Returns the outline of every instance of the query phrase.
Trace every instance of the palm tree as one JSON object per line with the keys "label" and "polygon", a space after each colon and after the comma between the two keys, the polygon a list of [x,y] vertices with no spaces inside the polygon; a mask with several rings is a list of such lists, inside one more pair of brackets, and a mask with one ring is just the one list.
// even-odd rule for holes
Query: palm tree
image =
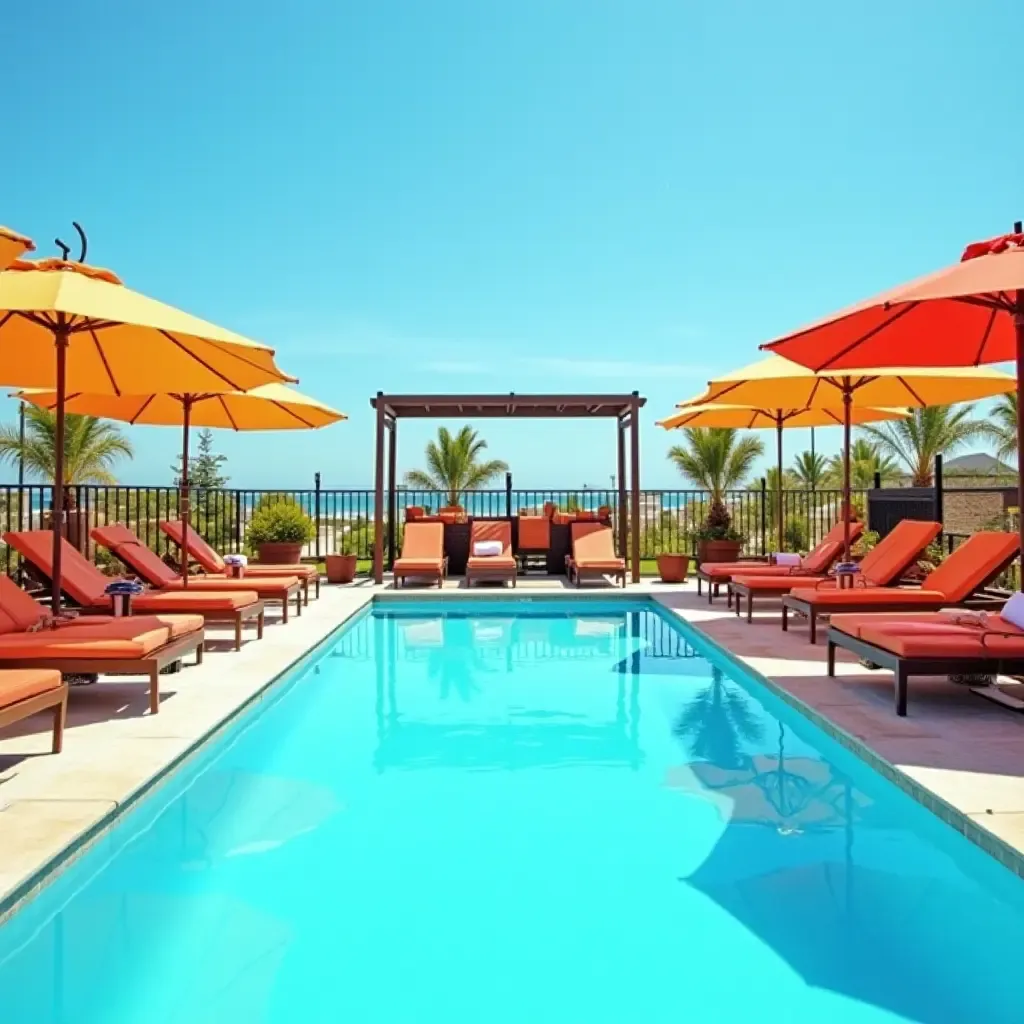
{"label": "palm tree", "polygon": [[437,440],[429,442],[425,451],[427,471],[415,470],[408,472],[405,477],[406,485],[417,489],[446,492],[448,505],[458,505],[463,491],[478,490],[497,475],[507,470],[507,464],[500,460],[479,461],[480,454],[488,445],[469,426],[465,426],[454,436],[447,428],[439,427]]}
{"label": "palm tree", "polygon": [[985,423],[970,418],[971,406],[933,406],[913,410],[906,419],[861,427],[863,433],[874,441],[882,452],[891,455],[904,464],[910,473],[912,487],[932,487],[935,456],[954,450],[986,433]]}
{"label": "palm tree", "polygon": [[827,467],[827,459],[819,453],[804,450],[796,457],[791,472],[800,485],[806,489],[813,490],[820,488],[825,478]]}
{"label": "palm tree", "polygon": [[712,683],[684,707],[673,728],[673,733],[678,739],[688,739],[691,756],[725,769],[735,769],[743,766],[750,759],[742,752],[744,743],[750,744],[760,742],[763,732],[762,724],[748,702],[748,697],[739,687],[726,684],[721,669],[712,666]]}
{"label": "palm tree", "polygon": [[[865,438],[854,439],[851,450],[850,484],[852,489],[868,489],[873,487],[876,472],[883,484],[892,480],[899,475],[899,469],[895,459],[881,452],[878,446]],[[829,459],[825,476],[828,483],[835,488],[841,487],[843,482],[843,452],[841,451]]]}
{"label": "palm tree", "polygon": [[704,428],[690,427],[683,430],[685,444],[671,447],[667,456],[685,477],[700,487],[709,491],[711,505],[722,504],[725,492],[742,484],[751,471],[754,463],[764,452],[763,441],[752,435],[744,435],[741,431],[731,428]]}
{"label": "palm tree", "polygon": [[982,423],[983,433],[995,443],[997,457],[1002,461],[1017,462],[1018,448],[1017,415],[1018,406],[1016,390],[1000,397],[990,411],[989,420]]}
{"label": "palm tree", "polygon": [[[117,481],[111,470],[119,458],[133,458],[134,448],[118,427],[112,423],[91,416],[67,414],[65,419],[64,480],[69,485],[92,483],[112,484]],[[16,464],[21,457],[27,473],[48,483],[53,483],[56,467],[56,416],[53,412],[26,403],[25,412],[25,442],[21,443],[18,426],[0,425],[0,464]]]}

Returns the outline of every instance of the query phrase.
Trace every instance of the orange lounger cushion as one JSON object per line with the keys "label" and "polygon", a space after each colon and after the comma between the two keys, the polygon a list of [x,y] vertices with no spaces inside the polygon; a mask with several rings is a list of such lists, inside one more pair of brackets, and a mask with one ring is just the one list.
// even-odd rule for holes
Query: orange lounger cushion
{"label": "orange lounger cushion", "polygon": [[[775,575],[766,574],[734,576],[730,582],[746,587],[752,591],[778,592],[785,589],[790,590],[808,585],[808,578],[807,574],[789,576],[776,571]],[[816,579],[827,579],[827,577],[821,576]]]}
{"label": "orange lounger cushion", "polygon": [[434,559],[424,558],[398,558],[394,564],[394,572],[405,572],[410,573],[421,572],[433,574],[441,571],[444,559],[438,558]]}
{"label": "orange lounger cushion", "polygon": [[176,639],[203,628],[204,621],[201,615],[187,614],[166,614],[162,615],[134,615],[127,619],[105,615],[86,615],[73,618],[60,620],[58,628],[77,628],[83,626],[107,626],[120,623],[129,622],[133,624],[137,631],[147,631],[151,629],[166,628],[170,639]]}
{"label": "orange lounger cushion", "polygon": [[443,557],[444,525],[439,522],[413,522],[405,525],[401,555],[395,563],[429,563],[435,565],[439,563]]}
{"label": "orange lounger cushion", "polygon": [[[206,572],[215,575],[226,575],[227,567],[222,556],[197,532],[190,528],[187,537],[189,556],[201,565]],[[314,566],[301,564],[277,565],[262,565],[251,562],[245,574],[262,575],[275,575],[316,576],[319,570]],[[162,521],[159,525],[164,534],[180,547],[182,538],[181,521]]]}
{"label": "orange lounger cushion", "polygon": [[61,674],[58,670],[46,669],[9,669],[0,671],[0,710],[10,706],[60,687],[62,682]]}
{"label": "orange lounger cushion", "polygon": [[860,637],[863,628],[897,628],[912,627],[917,624],[931,625],[948,630],[963,613],[956,611],[935,611],[931,612],[916,612],[841,613],[831,616],[830,625],[854,637]]}
{"label": "orange lounger cushion", "polygon": [[178,592],[186,590],[191,593],[227,593],[241,591],[255,592],[260,598],[279,597],[286,596],[289,589],[299,584],[299,579],[293,576],[278,579],[262,578],[247,575],[241,579],[212,578],[207,576],[190,576],[187,588],[180,577],[158,584],[161,590],[167,592]]}
{"label": "orange lounger cushion", "polygon": [[991,657],[994,652],[987,649],[978,636],[954,633],[912,634],[889,633],[878,630],[864,629],[860,639],[904,658],[976,658]]}
{"label": "orange lounger cushion", "polygon": [[618,570],[624,568],[624,560],[615,556],[613,532],[611,528],[601,523],[575,523],[571,528],[572,558],[579,568]]}
{"label": "orange lounger cushion", "polygon": [[4,658],[24,658],[135,659],[142,658],[166,644],[168,640],[168,630],[162,627],[130,636],[111,634],[107,625],[92,629],[86,627],[70,630],[43,630],[33,633],[6,634],[0,637],[0,666]]}
{"label": "orange lounger cushion", "polygon": [[910,608],[916,605],[932,606],[938,603],[951,603],[945,594],[939,591],[919,589],[903,589],[880,587],[857,587],[841,590],[832,586],[815,589],[794,588],[790,593],[793,598],[805,601],[815,607],[825,610],[831,605],[846,607],[853,605],[863,605],[867,610],[873,605],[905,605]]}
{"label": "orange lounger cushion", "polygon": [[517,565],[516,561],[513,557],[503,556],[470,556],[467,560],[467,568],[478,569],[495,569],[499,568],[508,569],[516,569]]}
{"label": "orange lounger cushion", "polygon": [[173,591],[156,593],[148,592],[132,599],[132,612],[146,612],[159,613],[163,612],[180,613],[194,612],[201,615],[203,611],[224,612],[237,611],[259,602],[259,597],[254,591],[213,592],[195,592]]}

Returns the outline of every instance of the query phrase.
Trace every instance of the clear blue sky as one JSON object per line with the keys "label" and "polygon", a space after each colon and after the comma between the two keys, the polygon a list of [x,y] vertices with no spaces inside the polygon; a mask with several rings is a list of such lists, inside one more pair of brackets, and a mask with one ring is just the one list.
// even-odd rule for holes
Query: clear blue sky
{"label": "clear blue sky", "polygon": [[[1021,47],[1024,7],[1018,0],[870,0],[854,5],[724,0],[362,0],[179,0],[171,5],[122,0],[64,0],[55,4],[8,3],[0,15],[4,55],[4,156],[0,169],[0,221],[36,237],[43,251],[78,218],[89,231],[91,260],[116,270],[129,285],[276,346],[280,364],[301,378],[302,389],[352,414],[349,422],[312,435],[217,435],[236,485],[304,486],[319,468],[326,486],[368,486],[372,472],[371,393],[384,391],[640,390],[647,398],[641,468],[647,486],[671,486],[679,480],[663,456],[673,438],[652,424],[714,375],[757,358],[756,343],[856,298],[954,260],[967,240],[1004,231],[1024,213]],[[614,426],[604,423],[484,422],[492,454],[509,462],[520,485],[605,485],[614,467]],[[133,483],[166,483],[179,440],[173,430],[134,428],[137,458],[121,475]],[[416,466],[433,424],[402,424],[400,470]],[[836,450],[836,431],[821,431],[819,448]],[[807,446],[806,431],[789,435],[790,451]]]}

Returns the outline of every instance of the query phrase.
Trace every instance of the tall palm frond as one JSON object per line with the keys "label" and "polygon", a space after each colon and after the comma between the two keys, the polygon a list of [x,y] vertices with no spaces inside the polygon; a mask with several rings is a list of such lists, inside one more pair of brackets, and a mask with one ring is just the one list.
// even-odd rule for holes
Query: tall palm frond
{"label": "tall palm frond", "polygon": [[934,462],[936,455],[949,453],[987,432],[983,422],[971,419],[971,406],[932,406],[913,410],[907,418],[875,425],[867,425],[861,428],[864,435],[873,440],[882,452],[891,455],[905,465],[911,477],[913,486],[932,487]]}
{"label": "tall palm frond", "polygon": [[1017,393],[1013,391],[1000,397],[989,412],[989,419],[982,422],[983,434],[995,443],[996,454],[999,459],[1011,463],[1017,463],[1018,447],[1017,414],[1018,410]]}
{"label": "tall palm frond", "polygon": [[445,427],[439,428],[437,440],[428,443],[425,450],[426,470],[412,470],[405,474],[405,484],[416,489],[445,492],[448,505],[457,505],[463,492],[477,490],[508,468],[502,460],[480,461],[479,457],[488,444],[467,425],[454,435]]}
{"label": "tall palm frond", "polygon": [[764,452],[763,442],[757,437],[732,428],[700,428],[692,427],[683,429],[684,445],[672,446],[667,456],[684,476],[699,487],[710,492],[712,502],[721,502],[725,491],[738,487],[747,479],[755,462]]}
{"label": "tall palm frond", "polygon": [[800,485],[806,489],[816,489],[822,486],[827,472],[827,459],[822,454],[805,450],[796,456],[791,472]]}

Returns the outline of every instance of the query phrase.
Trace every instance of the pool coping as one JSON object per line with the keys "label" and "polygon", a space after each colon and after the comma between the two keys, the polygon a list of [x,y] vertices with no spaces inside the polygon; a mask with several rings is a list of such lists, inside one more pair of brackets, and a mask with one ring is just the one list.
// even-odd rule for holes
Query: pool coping
{"label": "pool coping", "polygon": [[325,646],[361,615],[372,613],[373,607],[394,604],[438,604],[449,601],[489,604],[516,602],[533,603],[642,603],[656,606],[670,621],[683,623],[740,672],[748,675],[859,759],[1013,873],[1024,879],[1024,854],[890,762],[818,710],[778,684],[705,631],[682,610],[667,603],[668,594],[650,590],[569,589],[520,591],[509,589],[480,591],[452,590],[379,590],[366,593],[364,601],[346,610],[322,637],[297,655],[238,704],[226,712],[201,735],[90,824],[73,839],[0,897],[0,925],[95,846],[124,816],[171,779],[172,775],[198,756],[257,705],[268,699],[286,677]]}
{"label": "pool coping", "polygon": [[0,926],[96,845],[123,817],[170,780],[172,775],[196,758],[203,755],[211,744],[237,724],[241,717],[272,696],[270,691],[280,685],[283,679],[304,661],[311,658],[356,618],[368,613],[373,603],[373,595],[368,595],[364,602],[347,610],[328,632],[307,649],[294,657],[279,671],[221,717],[154,773],[140,782],[131,792],[88,825],[68,843],[0,897]]}

